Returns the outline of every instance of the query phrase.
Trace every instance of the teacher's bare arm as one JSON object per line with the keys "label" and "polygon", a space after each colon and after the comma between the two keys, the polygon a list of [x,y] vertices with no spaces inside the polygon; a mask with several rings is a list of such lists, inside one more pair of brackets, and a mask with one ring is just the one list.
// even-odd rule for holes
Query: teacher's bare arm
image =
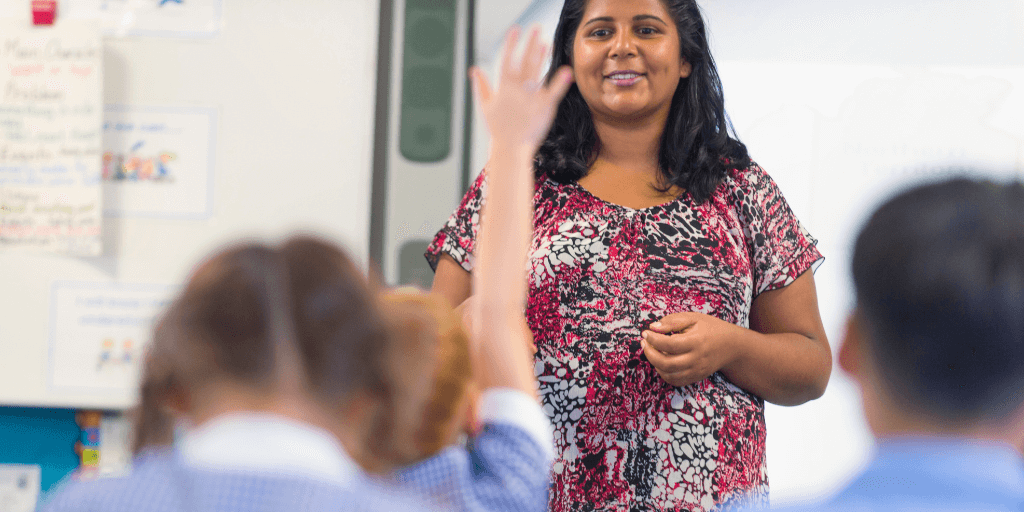
{"label": "teacher's bare arm", "polygon": [[456,262],[450,255],[442,253],[438,261],[432,286],[431,292],[442,296],[448,300],[451,306],[457,307],[471,296],[471,274]]}
{"label": "teacher's bare arm", "polygon": [[786,287],[762,293],[753,301],[748,329],[705,314],[689,312],[668,315],[644,332],[644,350],[648,359],[666,381],[677,386],[684,386],[706,378],[716,371],[720,371],[734,384],[773,403],[781,405],[797,405],[820,397],[824,392],[831,373],[831,352],[818,309],[813,273],[807,271]]}

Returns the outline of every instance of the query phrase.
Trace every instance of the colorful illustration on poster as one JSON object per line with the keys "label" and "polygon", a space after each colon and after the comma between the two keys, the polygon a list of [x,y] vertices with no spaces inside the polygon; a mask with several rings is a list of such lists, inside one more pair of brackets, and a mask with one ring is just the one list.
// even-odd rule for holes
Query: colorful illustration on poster
{"label": "colorful illustration on poster", "polygon": [[110,216],[139,216],[173,218],[207,218],[211,212],[212,165],[216,114],[214,109],[107,105],[104,115],[101,169],[104,193],[104,213]]}
{"label": "colorful illustration on poster", "polygon": [[169,302],[175,288],[170,286],[144,284],[59,282],[54,285],[51,300],[51,340],[49,381],[51,389],[62,391],[78,390],[105,394],[129,402],[136,389],[141,356],[150,339],[153,323]]}
{"label": "colorful illustration on poster", "polygon": [[154,154],[139,153],[146,141],[140,141],[133,145],[129,153],[115,153],[111,151],[105,151],[102,158],[102,176],[104,181],[136,181],[173,182],[174,178],[170,164],[177,158],[175,153],[170,151],[159,151]]}

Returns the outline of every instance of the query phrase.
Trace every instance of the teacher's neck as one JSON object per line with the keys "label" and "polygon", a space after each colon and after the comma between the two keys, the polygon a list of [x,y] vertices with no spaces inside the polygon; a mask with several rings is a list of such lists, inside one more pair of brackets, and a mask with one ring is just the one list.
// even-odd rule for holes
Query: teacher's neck
{"label": "teacher's neck", "polygon": [[624,169],[652,172],[656,176],[660,167],[659,162],[660,145],[667,119],[667,111],[639,119],[609,119],[602,116],[594,115],[595,130],[600,141],[598,159]]}

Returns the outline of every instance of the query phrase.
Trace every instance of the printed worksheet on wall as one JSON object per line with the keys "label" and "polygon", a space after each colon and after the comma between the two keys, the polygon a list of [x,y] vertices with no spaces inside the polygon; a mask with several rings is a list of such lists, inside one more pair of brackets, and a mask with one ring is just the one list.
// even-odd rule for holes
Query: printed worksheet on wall
{"label": "printed worksheet on wall", "polygon": [[83,392],[122,398],[129,404],[135,395],[142,356],[151,336],[154,321],[167,305],[174,291],[173,287],[161,285],[90,282],[58,282],[53,285],[51,298],[50,355],[49,382],[51,390],[59,392]]}
{"label": "printed worksheet on wall", "polygon": [[165,218],[198,219],[210,217],[212,207],[212,181],[216,111],[208,108],[107,105],[105,109],[103,136],[102,174],[104,185],[104,209],[107,216],[139,216]]}

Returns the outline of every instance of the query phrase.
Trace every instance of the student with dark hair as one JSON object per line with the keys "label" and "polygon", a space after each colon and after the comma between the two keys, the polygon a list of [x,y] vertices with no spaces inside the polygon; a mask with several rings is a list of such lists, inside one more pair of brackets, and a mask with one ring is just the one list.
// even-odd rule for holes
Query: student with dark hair
{"label": "student with dark hair", "polygon": [[[706,511],[727,503],[767,503],[764,400],[794,406],[822,395],[831,372],[831,353],[818,311],[812,267],[823,258],[768,174],[749,159],[745,147],[729,133],[722,90],[696,0],[566,0],[556,29],[549,82],[563,66],[571,67],[575,82],[559,105],[553,124],[533,154],[533,238],[529,250],[527,318],[538,350],[535,359],[541,399],[555,429],[554,483],[549,504],[553,511],[637,509]],[[436,273],[432,289],[457,304],[479,291],[471,287],[481,210],[496,160],[506,148],[492,146],[490,162],[426,252]],[[527,114],[513,106],[499,115],[520,119]]]}
{"label": "student with dark hair", "polygon": [[[419,377],[395,366],[390,334],[362,274],[341,249],[311,237],[296,237],[278,247],[246,242],[221,251],[200,265],[158,324],[143,370],[140,401],[136,417],[135,463],[129,477],[70,483],[42,509],[48,511],[246,511],[423,510],[423,505],[366,476],[356,462],[392,460],[396,440],[407,436],[396,416],[397,406],[412,389],[407,383]],[[188,424],[176,439],[175,425],[181,419]]]}
{"label": "student with dark hair", "polygon": [[848,487],[820,506],[820,510],[894,511],[901,510],[957,511],[1024,511],[1024,388],[1024,184],[1002,184],[961,178],[920,186],[893,197],[876,211],[857,237],[852,266],[857,301],[839,355],[840,366],[860,385],[865,416],[878,442],[878,451],[871,463]]}

